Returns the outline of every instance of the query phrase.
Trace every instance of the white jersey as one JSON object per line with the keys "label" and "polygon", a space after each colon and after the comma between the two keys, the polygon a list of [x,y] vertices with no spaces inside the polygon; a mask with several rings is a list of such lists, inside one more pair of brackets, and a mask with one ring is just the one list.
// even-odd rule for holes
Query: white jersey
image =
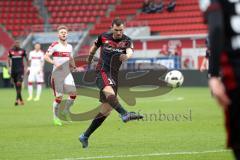
{"label": "white jersey", "polygon": [[29,59],[31,62],[30,67],[30,71],[35,72],[33,71],[39,72],[37,71],[41,71],[43,70],[44,56],[44,52],[40,50],[41,51],[36,51],[34,50],[30,52],[29,55]]}
{"label": "white jersey", "polygon": [[[69,59],[71,59],[68,57],[73,57],[72,49],[72,45],[68,44],[66,46],[62,44],[59,42],[53,42],[49,48],[48,47],[48,51],[53,58],[53,62],[59,65],[61,65],[65,66],[64,64],[69,63]],[[55,69],[55,65],[53,68],[53,72]],[[67,66],[69,65],[65,65]]]}
{"label": "white jersey", "polygon": [[55,42],[49,47],[48,51],[51,56],[52,54],[53,60],[53,62],[56,64],[61,65],[60,69],[56,70],[56,68],[54,65],[51,79],[52,85],[54,92],[54,94],[56,97],[61,96],[65,93],[70,94],[68,93],[75,92],[76,92],[76,89],[74,79],[70,71],[69,64],[70,57],[73,57],[72,49],[72,45],[69,44],[65,45],[64,45],[59,42]]}

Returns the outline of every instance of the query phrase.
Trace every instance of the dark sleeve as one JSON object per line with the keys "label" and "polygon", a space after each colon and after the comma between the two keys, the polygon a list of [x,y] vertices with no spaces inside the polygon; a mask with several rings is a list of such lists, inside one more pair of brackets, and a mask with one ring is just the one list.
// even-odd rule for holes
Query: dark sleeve
{"label": "dark sleeve", "polygon": [[224,24],[223,15],[220,3],[217,1],[213,1],[210,6],[209,6],[205,15],[208,25],[209,34],[210,48],[211,53],[209,59],[209,72],[211,76],[219,76],[219,68],[220,62],[219,64],[220,58],[220,56],[223,50],[224,42]]}
{"label": "dark sleeve", "polygon": [[99,48],[102,44],[102,35],[99,35],[97,39],[96,39],[94,43],[95,43],[95,45]]}
{"label": "dark sleeve", "polygon": [[26,60],[27,62],[28,60],[27,55],[25,50],[23,48],[23,56]]}
{"label": "dark sleeve", "polygon": [[26,57],[27,57],[26,51],[25,50],[21,50],[23,51],[23,56]]}
{"label": "dark sleeve", "polygon": [[129,38],[127,41],[126,46],[126,48],[129,48],[134,49],[133,41]]}
{"label": "dark sleeve", "polygon": [[205,58],[209,59],[210,54],[210,50],[208,49],[207,48]]}

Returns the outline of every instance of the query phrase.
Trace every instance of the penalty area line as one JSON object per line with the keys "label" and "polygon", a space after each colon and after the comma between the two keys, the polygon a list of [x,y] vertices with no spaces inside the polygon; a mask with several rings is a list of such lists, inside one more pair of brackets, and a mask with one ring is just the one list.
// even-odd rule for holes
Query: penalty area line
{"label": "penalty area line", "polygon": [[141,157],[148,157],[159,156],[163,156],[180,155],[191,155],[204,154],[215,153],[228,152],[231,150],[223,149],[218,149],[220,150],[215,150],[199,151],[190,151],[174,152],[168,152],[164,153],[164,152],[157,153],[141,154],[125,155],[109,155],[103,156],[87,157],[70,158],[56,159],[54,160],[84,160],[101,159],[107,159],[124,158]]}

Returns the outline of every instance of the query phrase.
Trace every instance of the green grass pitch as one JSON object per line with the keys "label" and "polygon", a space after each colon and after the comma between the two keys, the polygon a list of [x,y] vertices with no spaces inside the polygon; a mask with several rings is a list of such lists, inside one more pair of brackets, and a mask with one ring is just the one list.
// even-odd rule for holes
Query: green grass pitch
{"label": "green grass pitch", "polygon": [[[213,160],[233,160],[231,152],[225,148],[225,129],[223,125],[223,114],[212,98],[207,88],[186,88],[182,87],[171,91],[171,92],[162,96],[147,98],[141,98],[137,99],[137,107],[126,106],[127,110],[136,111],[144,114],[148,117],[142,121],[131,122],[123,124],[115,111],[92,136],[90,140],[89,149],[82,149],[78,139],[79,134],[83,132],[91,121],[74,122],[71,124],[64,123],[62,127],[53,126],[52,119],[52,106],[53,96],[51,89],[44,89],[40,102],[26,102],[24,106],[16,107],[13,104],[15,97],[15,91],[12,89],[0,89],[0,95],[1,99],[0,106],[0,160],[12,159],[21,160],[38,160],[57,159],[61,160],[94,159],[120,159],[133,160],[137,159],[144,160]],[[99,104],[98,100],[86,97],[78,96],[77,100],[72,109],[72,112],[77,113],[83,112],[93,108]],[[159,113],[171,115],[181,115],[176,119],[160,117]],[[27,90],[23,90],[24,100],[27,96]]]}

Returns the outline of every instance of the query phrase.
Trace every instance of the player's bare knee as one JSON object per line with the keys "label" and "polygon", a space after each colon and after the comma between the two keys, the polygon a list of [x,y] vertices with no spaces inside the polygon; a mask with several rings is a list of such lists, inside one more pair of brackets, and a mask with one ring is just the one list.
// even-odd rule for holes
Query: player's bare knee
{"label": "player's bare knee", "polygon": [[111,115],[110,114],[112,110],[112,107],[107,103],[103,103],[101,106],[100,112],[105,116]]}

